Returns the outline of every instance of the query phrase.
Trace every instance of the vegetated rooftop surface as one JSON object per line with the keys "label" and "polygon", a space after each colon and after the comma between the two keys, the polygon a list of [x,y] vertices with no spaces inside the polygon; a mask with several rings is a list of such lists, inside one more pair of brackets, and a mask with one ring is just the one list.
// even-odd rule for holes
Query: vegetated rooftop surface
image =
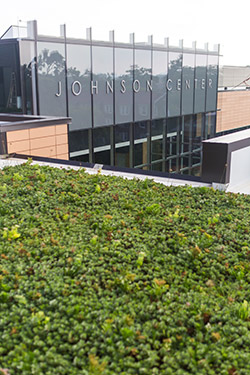
{"label": "vegetated rooftop surface", "polygon": [[167,187],[148,180],[140,181],[86,174],[83,170],[62,170],[28,164],[7,168],[0,172],[0,373],[15,375],[100,375],[158,374],[175,375],[231,375],[250,374],[250,252],[249,241],[250,197],[216,191],[207,188]]}

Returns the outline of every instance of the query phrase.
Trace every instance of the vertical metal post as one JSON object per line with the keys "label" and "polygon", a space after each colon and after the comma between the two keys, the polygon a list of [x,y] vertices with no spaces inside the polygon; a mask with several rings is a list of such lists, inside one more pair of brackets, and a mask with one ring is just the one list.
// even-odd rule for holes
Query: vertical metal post
{"label": "vertical metal post", "polygon": [[67,45],[66,28],[66,24],[62,24],[64,25],[60,25],[60,35],[63,39],[64,37],[64,42],[65,60],[65,88],[66,112],[66,116],[69,117],[69,110],[68,93],[68,82],[67,65]]}
{"label": "vertical metal post", "polygon": [[167,133],[167,128],[166,123],[167,119],[164,119],[163,122],[163,146],[162,144],[163,150],[163,157],[162,155],[163,160],[162,171],[165,172],[166,170],[166,149]]}
{"label": "vertical metal post", "polygon": [[[180,41],[179,39],[179,47],[181,50],[181,83],[180,102],[180,118],[182,123],[182,127],[183,129],[184,121],[184,117],[182,114],[182,99],[183,81],[183,47],[184,43],[182,38]],[[177,138],[177,151],[176,164],[176,168],[177,172],[180,172],[181,164],[181,159],[182,145],[178,140],[178,135]],[[182,138],[182,144],[183,142],[183,136]],[[190,135],[189,133],[189,137],[190,139]],[[190,141],[189,142],[190,144]]]}
{"label": "vertical metal post", "polygon": [[34,40],[34,57],[31,64],[31,69],[32,97],[32,101],[33,115],[38,115],[40,114],[39,105],[39,97],[38,76],[38,65],[37,67],[38,61],[37,36],[37,22],[35,19],[34,21],[30,21],[27,23],[28,37]]}
{"label": "vertical metal post", "polygon": [[[148,122],[147,131],[148,129],[147,144],[147,163],[149,167],[150,170],[152,166],[151,163],[152,163],[151,152],[151,147],[152,129],[152,90],[149,91],[150,95],[150,119]],[[151,60],[151,71],[150,80],[152,83],[153,75],[153,35],[152,35],[148,37],[148,43],[150,44]]]}
{"label": "vertical metal post", "polygon": [[27,100],[25,78],[25,71],[26,63],[23,67],[22,64],[22,41],[20,40],[19,39],[17,48],[19,61],[19,71],[20,81],[21,103],[22,113],[25,114],[27,114],[27,105],[26,107]]}
{"label": "vertical metal post", "polygon": [[[64,38],[64,44],[65,60],[65,64],[64,62],[65,68],[65,98],[66,112],[66,116],[69,117],[69,111],[68,92],[68,83],[67,64],[67,48],[66,29],[66,24],[62,24],[64,25],[60,25],[60,37]],[[69,123],[67,127],[68,139],[68,145],[70,144],[69,137],[69,133],[70,129],[69,128]],[[70,160],[70,150],[68,156]]]}
{"label": "vertical metal post", "polygon": [[109,34],[109,40],[112,44],[113,56],[113,124],[110,128],[110,145],[111,143],[110,158],[111,164],[112,166],[115,165],[115,141],[114,137],[115,127],[115,33],[113,29]]}
{"label": "vertical metal post", "polygon": [[217,67],[217,71],[216,88],[216,97],[215,114],[215,133],[212,135],[215,136],[217,125],[217,112],[218,96],[218,88],[219,72],[219,64],[220,48],[220,44],[216,44],[218,45],[215,45],[215,49],[216,47],[218,54]]}
{"label": "vertical metal post", "polygon": [[[92,128],[88,130],[89,152],[89,162],[92,163],[94,162],[93,138],[94,120],[93,95],[92,90],[91,92],[91,118]],[[90,42],[90,49],[91,75],[90,73],[91,83],[93,80],[93,60],[92,41],[92,29],[91,27],[86,29],[86,40],[87,38]]]}
{"label": "vertical metal post", "polygon": [[[164,171],[168,171],[167,162],[167,144],[168,140],[167,135],[168,115],[168,91],[166,87],[166,120],[164,125],[163,138],[163,151],[164,165],[163,169]],[[168,79],[169,61],[169,38],[165,38],[164,40],[164,44],[166,49],[167,57],[167,62],[166,83]]]}
{"label": "vertical metal post", "polygon": [[197,51],[197,43],[195,40],[192,44],[192,48],[194,51],[194,57],[195,55],[194,63],[194,82],[193,99],[193,113],[195,113],[195,97],[196,99],[195,87],[196,71],[196,62],[197,58],[196,60],[197,55],[196,57]]}
{"label": "vertical metal post", "polygon": [[[133,168],[134,166],[134,131],[135,113],[135,94],[133,90],[133,123],[130,124],[129,135],[130,144],[129,151],[129,164],[130,168]],[[133,33],[131,34],[130,35],[130,44],[132,44],[133,52],[133,83],[135,79],[135,70],[134,72],[135,66],[135,34]]]}
{"label": "vertical metal post", "polygon": [[[195,114],[195,107],[196,93],[195,89],[196,91],[195,85],[197,61],[197,43],[195,40],[192,44],[192,48],[194,51],[194,81],[193,98],[193,107],[192,124],[192,135],[193,133],[193,129],[194,123],[195,123],[197,127],[197,114]],[[201,130],[201,138],[203,138],[202,135],[203,135],[204,123],[202,119]],[[204,116],[203,117],[204,119]]]}
{"label": "vertical metal post", "polygon": [[[205,118],[207,118],[206,113],[207,115],[206,107],[208,106],[206,105],[207,99],[207,82],[208,66],[208,43],[205,43],[204,48],[204,49],[206,52],[206,65],[205,82],[205,97],[204,99],[205,103],[204,108],[205,114]],[[207,129],[207,125],[205,121],[205,139],[207,139],[208,134]]]}

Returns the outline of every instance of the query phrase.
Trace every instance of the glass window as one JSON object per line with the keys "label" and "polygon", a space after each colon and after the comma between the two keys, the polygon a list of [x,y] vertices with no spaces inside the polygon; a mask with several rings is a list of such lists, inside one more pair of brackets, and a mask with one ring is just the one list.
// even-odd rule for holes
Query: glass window
{"label": "glass window", "polygon": [[192,165],[198,164],[201,163],[201,151],[198,151],[194,152],[190,155],[192,155]]}
{"label": "glass window", "polygon": [[133,122],[133,93],[132,89],[133,77],[133,49],[115,48],[115,124]]}
{"label": "glass window", "polygon": [[162,172],[163,170],[164,163],[162,162],[158,163],[160,162],[156,163],[153,163],[151,166],[151,170],[156,171]]}
{"label": "glass window", "polygon": [[94,162],[99,164],[103,164],[110,165],[110,152],[111,148],[110,141],[110,133],[112,129],[111,127],[102,127],[94,129],[93,130],[93,137],[94,157]]}
{"label": "glass window", "polygon": [[205,132],[205,139],[211,138],[214,137],[215,133],[216,123],[216,112],[209,112],[211,113],[206,113],[206,117]]}
{"label": "glass window", "polygon": [[219,60],[218,56],[213,56],[209,55],[208,58],[207,79],[207,88],[206,107],[206,111],[215,111],[216,109],[217,90],[217,86],[218,66]]}
{"label": "glass window", "polygon": [[167,172],[172,173],[177,173],[179,170],[178,166],[179,164],[179,159],[177,158],[169,158],[166,163],[166,168]]}
{"label": "glass window", "polygon": [[135,50],[135,57],[134,78],[133,86],[135,102],[135,121],[147,120],[150,119],[150,107],[151,89],[152,85],[151,76],[152,71],[151,66],[151,50]]}
{"label": "glass window", "polygon": [[181,96],[181,89],[182,67],[182,54],[174,52],[170,52],[169,55],[169,67],[167,84],[168,94],[168,116],[170,117],[175,116],[179,116],[180,114]]}
{"label": "glass window", "polygon": [[1,44],[0,49],[0,111],[9,113],[12,112],[22,112],[21,94],[20,79],[19,62],[18,45],[16,42],[14,43]]}
{"label": "glass window", "polygon": [[148,143],[149,127],[149,123],[148,121],[144,121],[142,122],[134,123],[134,165],[135,167],[147,164],[148,160]]}
{"label": "glass window", "polygon": [[196,113],[205,112],[205,103],[206,83],[206,72],[207,56],[205,55],[201,55],[197,54],[196,57],[195,79],[195,99],[194,112]]}
{"label": "glass window", "polygon": [[181,140],[181,153],[190,152],[191,150],[191,143],[192,119],[192,115],[187,115],[182,118]]}
{"label": "glass window", "polygon": [[153,51],[153,56],[152,79],[152,118],[154,119],[166,117],[166,88],[167,66],[167,52],[163,51]]}
{"label": "glass window", "polygon": [[184,169],[189,168],[190,162],[190,157],[191,156],[188,155],[180,157],[180,169]]}
{"label": "glass window", "polygon": [[176,117],[174,118],[169,118],[167,121],[167,130],[166,147],[167,157],[172,156],[177,156],[178,153],[179,155],[179,148],[180,128],[180,122],[181,118],[180,117]]}
{"label": "glass window", "polygon": [[191,173],[191,175],[196,176],[200,176],[201,174],[201,164],[200,166],[196,166],[192,168]]}
{"label": "glass window", "polygon": [[20,56],[21,74],[23,82],[22,89],[23,113],[28,114],[37,114],[36,102],[33,107],[32,86],[36,80],[35,75],[35,68],[34,64],[35,60],[35,43],[31,41],[25,41],[21,40],[19,43],[20,52]]}
{"label": "glass window", "polygon": [[195,55],[193,54],[189,54],[185,53],[184,55],[183,53],[183,68],[182,89],[182,114],[184,115],[193,113],[194,88],[194,73]]}
{"label": "glass window", "polygon": [[113,95],[114,89],[113,84],[114,84],[113,80],[114,76],[113,69],[113,47],[105,47],[93,46],[92,51],[93,61],[92,65],[93,67],[93,81],[91,85],[91,91],[93,94],[93,101],[94,123],[94,127],[100,126],[109,125],[113,124]]}
{"label": "glass window", "polygon": [[90,50],[90,46],[67,44],[67,67],[68,89],[68,97],[69,115],[72,119],[72,122],[69,126],[70,131],[79,129],[88,128],[92,128],[91,111],[91,98],[90,89],[91,73]]}
{"label": "glass window", "polygon": [[73,131],[69,132],[69,141],[70,159],[73,160],[83,161],[88,162],[89,160],[89,130],[84,129],[84,130]]}
{"label": "glass window", "polygon": [[151,132],[151,161],[154,161],[163,159],[163,148],[164,130],[165,122],[164,118],[159,120],[154,120],[152,121]]}
{"label": "glass window", "polygon": [[179,172],[184,175],[189,175],[190,173],[190,169],[188,168],[184,169],[183,169]]}
{"label": "glass window", "polygon": [[203,122],[204,117],[202,113],[201,113],[194,115],[194,122],[192,128],[192,149],[194,150],[201,147],[201,142],[203,138],[204,140],[204,120]]}
{"label": "glass window", "polygon": [[64,44],[59,43],[39,42],[37,43],[38,55],[38,77],[39,99],[40,114],[45,115],[66,116],[66,102],[65,79],[65,49]]}
{"label": "glass window", "polygon": [[129,137],[130,131],[130,124],[120,124],[122,125],[117,125],[114,127],[115,135],[115,165],[118,166],[125,167],[129,167],[130,165],[129,151],[130,149],[130,141]]}

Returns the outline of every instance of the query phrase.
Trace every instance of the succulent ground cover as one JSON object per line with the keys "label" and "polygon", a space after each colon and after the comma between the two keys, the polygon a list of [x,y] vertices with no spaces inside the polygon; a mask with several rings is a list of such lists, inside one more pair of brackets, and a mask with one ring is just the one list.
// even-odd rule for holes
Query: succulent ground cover
{"label": "succulent ground cover", "polygon": [[231,375],[250,374],[250,249],[249,240],[250,198],[242,195],[227,194],[207,188],[167,187],[150,181],[126,180],[120,178],[89,175],[82,170],[62,170],[28,164],[7,168],[0,172],[0,365],[2,374],[21,375],[117,375],[154,375],[158,374],[175,375]]}

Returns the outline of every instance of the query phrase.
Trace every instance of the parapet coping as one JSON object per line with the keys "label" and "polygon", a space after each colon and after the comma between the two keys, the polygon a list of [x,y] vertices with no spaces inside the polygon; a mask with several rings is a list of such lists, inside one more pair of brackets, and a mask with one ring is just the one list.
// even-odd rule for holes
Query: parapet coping
{"label": "parapet coping", "polygon": [[71,123],[71,118],[69,117],[40,116],[26,115],[16,114],[12,114],[0,113],[0,133],[5,133],[10,131],[14,131],[42,127],[58,125],[67,124]]}

